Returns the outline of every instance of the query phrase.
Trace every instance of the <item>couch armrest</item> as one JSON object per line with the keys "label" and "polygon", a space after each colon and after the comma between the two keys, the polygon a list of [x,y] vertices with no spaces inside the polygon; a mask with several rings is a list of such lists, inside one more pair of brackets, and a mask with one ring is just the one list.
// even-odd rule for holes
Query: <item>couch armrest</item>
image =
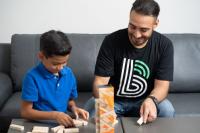
{"label": "couch armrest", "polygon": [[0,107],[1,109],[3,105],[11,95],[12,93],[12,83],[10,78],[7,74],[0,72]]}
{"label": "couch armrest", "polygon": [[10,72],[11,68],[10,70],[11,63],[10,65],[11,60],[10,55],[11,57],[11,45],[7,43],[0,43],[0,72],[2,72],[6,73],[10,75]]}

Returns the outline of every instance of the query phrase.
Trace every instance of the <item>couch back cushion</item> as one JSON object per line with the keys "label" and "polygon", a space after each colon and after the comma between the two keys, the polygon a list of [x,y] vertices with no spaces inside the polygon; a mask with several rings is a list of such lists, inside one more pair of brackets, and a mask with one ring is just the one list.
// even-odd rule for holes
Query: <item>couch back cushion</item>
{"label": "couch back cushion", "polygon": [[[170,92],[200,92],[200,70],[199,72],[200,64],[200,34],[165,34],[168,38],[172,40],[174,47],[174,80],[171,84],[170,88]],[[77,79],[78,85],[78,91],[92,91],[92,84],[94,73],[94,69],[98,52],[101,44],[105,36],[104,34],[67,34],[73,47],[72,52],[70,56],[69,65],[72,69]],[[21,86],[24,76],[28,69],[29,69],[38,63],[37,53],[39,50],[39,39],[40,35],[36,34],[16,34],[12,36],[11,47],[11,75],[14,82],[15,91],[21,90]]]}
{"label": "couch back cushion", "polygon": [[26,72],[38,62],[37,55],[38,50],[39,52],[39,39],[40,35],[26,34],[16,34],[12,36],[11,43],[11,75],[14,85],[14,91],[18,91],[21,90],[21,87],[24,76]]}
{"label": "couch back cushion", "polygon": [[[72,69],[77,79],[78,87],[78,91],[92,91],[92,85],[94,74],[94,69],[96,61],[96,58],[101,44],[105,36],[104,34],[67,34],[72,45],[72,52],[70,56],[69,63],[69,65]],[[38,63],[37,52],[38,54],[39,48],[39,41],[40,35],[36,34],[16,34],[12,36],[11,45],[11,75],[14,85],[14,90],[16,91],[20,91],[21,89],[23,79],[27,71],[32,67]]]}
{"label": "couch back cushion", "polygon": [[68,36],[72,45],[72,52],[70,56],[69,63],[69,65],[72,69],[77,79],[78,85],[78,91],[88,91],[92,92],[92,86],[94,78],[94,71],[96,62],[96,58],[98,54],[101,44],[105,36],[106,35],[100,34],[68,34]]}
{"label": "couch back cushion", "polygon": [[171,83],[170,92],[200,92],[200,70],[199,72],[200,66],[200,34],[166,34],[167,37],[172,40],[174,47],[174,81]]}

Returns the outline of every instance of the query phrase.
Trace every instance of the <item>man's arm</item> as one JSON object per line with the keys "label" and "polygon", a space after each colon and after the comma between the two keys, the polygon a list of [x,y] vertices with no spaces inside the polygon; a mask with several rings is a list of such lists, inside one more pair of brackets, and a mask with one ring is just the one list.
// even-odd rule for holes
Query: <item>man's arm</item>
{"label": "man's arm", "polygon": [[110,77],[109,77],[95,76],[95,78],[93,84],[93,95],[96,99],[97,98],[99,97],[98,90],[98,86],[105,85],[107,85],[109,83]]}
{"label": "man's arm", "polygon": [[62,112],[52,111],[39,111],[32,108],[33,107],[33,103],[32,102],[22,101],[21,106],[21,116],[24,118],[32,120],[56,120],[58,123],[63,125],[67,127],[70,126],[68,127],[74,126],[73,119],[72,121],[71,117],[66,114]]}
{"label": "man's arm", "polygon": [[[146,98],[142,104],[140,109],[140,113],[143,118],[144,123],[146,123],[148,121],[150,122],[155,120],[157,117],[157,111],[156,106],[152,99],[148,98]],[[169,83],[171,82],[163,80],[158,80],[156,79],[154,83],[154,88],[150,94],[150,96],[153,96],[157,98],[158,100],[158,102],[160,102],[166,98],[169,90]]]}
{"label": "man's arm", "polygon": [[158,102],[160,102],[166,98],[168,94],[169,88],[169,86],[170,82],[168,81],[163,80],[159,80],[155,79],[154,86],[154,88],[150,94],[151,95],[157,98],[158,100]]}

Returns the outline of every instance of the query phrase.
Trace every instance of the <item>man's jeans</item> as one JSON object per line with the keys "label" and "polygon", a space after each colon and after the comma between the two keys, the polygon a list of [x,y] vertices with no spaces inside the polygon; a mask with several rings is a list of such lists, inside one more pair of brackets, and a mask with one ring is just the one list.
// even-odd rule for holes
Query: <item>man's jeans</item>
{"label": "man's jeans", "polygon": [[[115,100],[114,108],[115,112],[117,115],[117,117],[125,116],[130,117],[138,117],[140,116],[139,111],[140,113],[140,107],[144,99],[135,101],[132,101],[129,99],[121,101],[119,100]],[[158,113],[158,117],[174,117],[175,115],[175,110],[172,105],[170,101],[167,99],[166,99],[159,103],[158,108],[159,112]],[[90,117],[94,117],[95,115],[95,100],[93,97],[89,99],[85,105],[85,110],[86,110],[90,113]]]}

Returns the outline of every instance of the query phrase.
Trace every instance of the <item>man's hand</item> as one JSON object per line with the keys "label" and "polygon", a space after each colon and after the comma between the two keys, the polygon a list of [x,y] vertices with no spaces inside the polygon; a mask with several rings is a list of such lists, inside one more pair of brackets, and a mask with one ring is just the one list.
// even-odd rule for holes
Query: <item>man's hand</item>
{"label": "man's hand", "polygon": [[152,100],[153,99],[147,98],[146,98],[142,104],[140,110],[140,116],[144,117],[143,118],[143,122],[145,122],[143,123],[150,122],[154,121],[157,117],[157,110],[156,106]]}
{"label": "man's hand", "polygon": [[71,117],[65,113],[61,112],[55,112],[55,120],[60,124],[65,126],[66,127],[74,127],[75,126]]}
{"label": "man's hand", "polygon": [[89,118],[89,112],[86,111],[86,110],[76,107],[72,107],[72,112],[75,114],[76,118],[79,118],[79,116],[85,120],[88,120]]}

